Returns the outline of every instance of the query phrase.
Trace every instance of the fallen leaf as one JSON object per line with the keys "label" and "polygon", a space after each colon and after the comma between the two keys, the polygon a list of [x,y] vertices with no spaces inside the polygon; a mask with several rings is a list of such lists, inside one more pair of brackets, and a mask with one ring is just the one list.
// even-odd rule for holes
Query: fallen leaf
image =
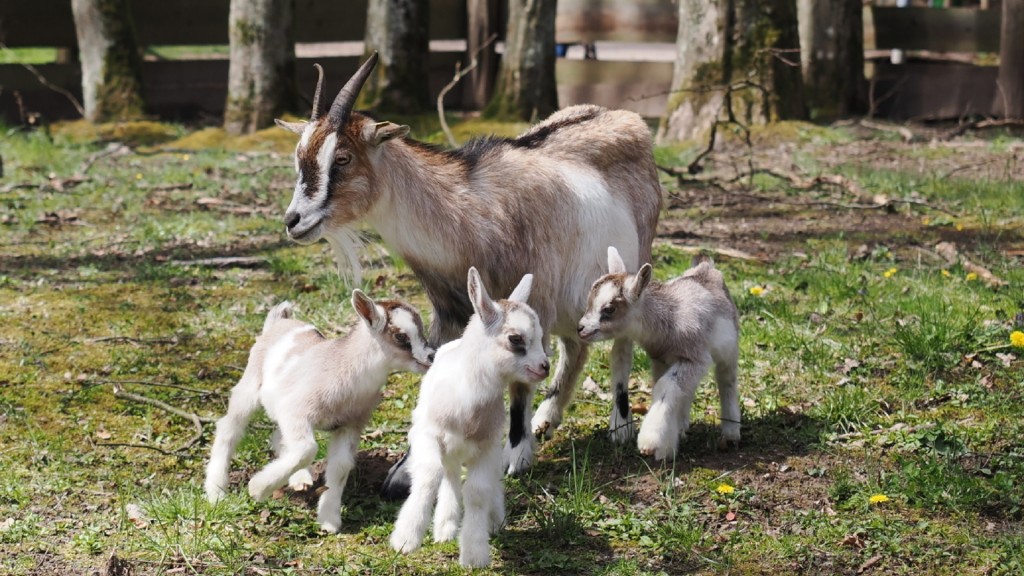
{"label": "fallen leaf", "polygon": [[726,521],[731,522],[735,520],[736,519],[736,515],[734,512],[730,511],[726,514],[725,519]]}
{"label": "fallen leaf", "polygon": [[102,428],[97,430],[95,434],[96,437],[102,440],[108,440],[113,436],[109,432]]}
{"label": "fallen leaf", "polygon": [[647,414],[648,410],[647,404],[640,403],[636,403],[631,406],[631,410],[633,414],[639,415],[643,415]]}
{"label": "fallen leaf", "polygon": [[844,537],[840,542],[840,546],[849,547],[854,548],[859,550],[865,548],[866,544],[859,534],[850,534]]}
{"label": "fallen leaf", "polygon": [[875,555],[862,564],[858,569],[858,573],[862,573],[868,570],[876,564],[882,559],[882,555]]}

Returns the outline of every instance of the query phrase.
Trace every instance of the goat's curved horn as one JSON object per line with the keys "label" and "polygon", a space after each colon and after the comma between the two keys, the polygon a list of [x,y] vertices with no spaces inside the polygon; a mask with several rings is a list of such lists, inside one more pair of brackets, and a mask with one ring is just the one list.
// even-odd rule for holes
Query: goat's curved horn
{"label": "goat's curved horn", "polygon": [[320,114],[320,99],[324,76],[323,68],[316,62],[314,66],[318,73],[318,80],[312,104],[312,112],[310,122],[316,121]]}
{"label": "goat's curved horn", "polygon": [[344,86],[335,99],[330,109],[329,114],[331,120],[340,126],[345,124],[351,111],[357,97],[364,83],[377,63],[378,56],[375,51],[362,65]]}

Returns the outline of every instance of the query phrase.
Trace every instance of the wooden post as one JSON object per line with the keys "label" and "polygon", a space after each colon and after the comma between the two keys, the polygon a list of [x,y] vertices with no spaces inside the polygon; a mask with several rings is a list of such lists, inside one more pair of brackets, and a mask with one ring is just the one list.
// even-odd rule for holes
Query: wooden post
{"label": "wooden post", "polygon": [[1000,64],[995,108],[1004,118],[1024,119],[1024,0],[1003,0],[1000,45]]}

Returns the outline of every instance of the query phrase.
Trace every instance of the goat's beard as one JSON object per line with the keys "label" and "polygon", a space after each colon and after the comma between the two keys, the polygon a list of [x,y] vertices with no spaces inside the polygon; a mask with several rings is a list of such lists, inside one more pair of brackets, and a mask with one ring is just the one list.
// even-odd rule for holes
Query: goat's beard
{"label": "goat's beard", "polygon": [[351,287],[360,287],[362,282],[362,267],[360,261],[360,254],[365,246],[365,242],[360,233],[353,227],[348,225],[325,229],[324,238],[331,247],[339,273],[347,284]]}

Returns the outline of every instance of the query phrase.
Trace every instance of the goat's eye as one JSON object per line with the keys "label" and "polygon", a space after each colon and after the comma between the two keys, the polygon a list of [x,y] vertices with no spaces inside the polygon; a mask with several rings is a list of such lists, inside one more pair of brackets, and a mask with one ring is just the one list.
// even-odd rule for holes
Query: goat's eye
{"label": "goat's eye", "polygon": [[509,344],[514,347],[519,348],[524,346],[524,340],[522,336],[518,334],[513,334],[508,337]]}
{"label": "goat's eye", "polygon": [[394,337],[395,342],[400,345],[404,346],[409,344],[410,340],[409,336],[403,333],[396,333]]}
{"label": "goat's eye", "polygon": [[615,306],[611,305],[607,305],[602,308],[600,312],[600,317],[602,321],[606,321],[611,319],[615,312]]}
{"label": "goat's eye", "polygon": [[344,165],[348,164],[351,160],[351,155],[347,153],[338,153],[335,158],[335,164],[341,166],[339,165]]}

